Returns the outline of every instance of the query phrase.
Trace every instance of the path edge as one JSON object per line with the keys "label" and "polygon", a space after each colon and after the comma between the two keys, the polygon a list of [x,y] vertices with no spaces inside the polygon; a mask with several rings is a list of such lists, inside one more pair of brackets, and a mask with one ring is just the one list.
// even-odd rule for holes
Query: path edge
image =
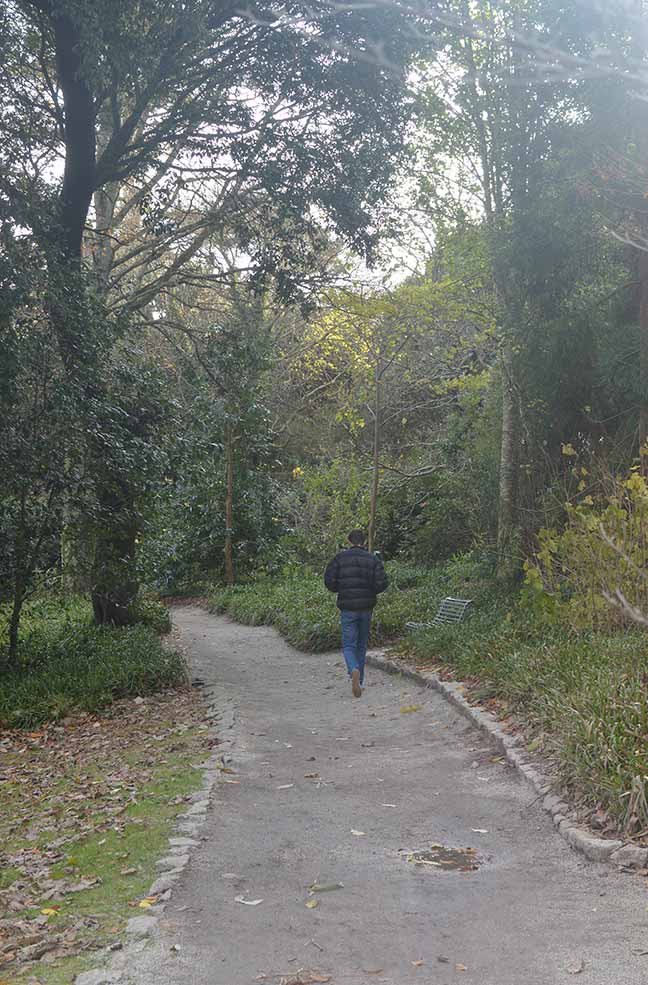
{"label": "path edge", "polygon": [[234,711],[226,696],[217,697],[215,690],[209,689],[206,694],[207,712],[204,720],[210,724],[209,737],[219,740],[210,756],[196,767],[203,771],[202,787],[192,795],[186,811],[176,817],[169,837],[167,854],[155,863],[159,873],[146,895],[158,897],[158,903],[127,921],[124,946],[115,952],[108,948],[103,950],[104,963],[75,976],[73,985],[127,985],[129,967],[149,942],[160,934],[159,922],[177,882],[182,875],[195,849],[199,844],[198,837],[207,817],[218,782],[222,780],[223,763],[227,761],[231,742],[226,737],[228,731],[234,729]]}
{"label": "path edge", "polygon": [[438,692],[466,718],[474,725],[487,734],[511,765],[535,791],[544,811],[549,814],[558,833],[572,848],[592,861],[601,862],[610,862],[623,869],[642,869],[648,867],[648,849],[620,840],[611,840],[600,838],[575,823],[575,811],[553,791],[553,784],[550,778],[528,760],[526,750],[517,738],[507,733],[491,713],[470,703],[462,692],[465,686],[461,682],[444,680],[432,671],[420,671],[406,664],[389,659],[383,651],[370,651],[367,655],[367,664],[391,674],[396,674]]}

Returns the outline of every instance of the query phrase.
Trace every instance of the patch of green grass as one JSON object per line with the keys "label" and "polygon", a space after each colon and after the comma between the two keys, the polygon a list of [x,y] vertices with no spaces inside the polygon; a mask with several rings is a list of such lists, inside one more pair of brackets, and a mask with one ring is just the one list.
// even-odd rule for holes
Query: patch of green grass
{"label": "patch of green grass", "polygon": [[[282,577],[267,577],[230,589],[216,589],[210,596],[211,610],[228,614],[237,621],[249,625],[271,624],[293,645],[305,651],[322,652],[338,648],[340,639],[339,618],[334,596],[326,590],[321,574],[305,569]],[[497,607],[501,617],[501,593],[478,573],[468,566],[427,569],[390,561],[387,566],[391,586],[378,600],[372,624],[372,643],[377,646],[403,637],[407,621],[427,622],[434,617],[440,601],[449,594],[468,593],[480,606]]]}
{"label": "patch of green grass", "polygon": [[[53,899],[46,891],[38,900],[38,905],[15,915],[20,919],[36,918],[46,908],[57,912],[48,916],[47,928],[53,935],[75,931],[81,939],[92,941],[92,948],[77,955],[57,958],[52,964],[41,960],[24,972],[17,969],[13,981],[33,980],[46,985],[69,985],[77,974],[100,963],[96,950],[123,939],[124,928],[129,918],[147,913],[138,904],[145,897],[157,875],[155,863],[166,851],[174,820],[188,806],[183,799],[202,786],[202,771],[194,765],[204,757],[206,728],[195,724],[179,735],[170,735],[158,744],[152,754],[149,736],[134,740],[132,732],[126,752],[131,761],[145,761],[150,772],[149,781],[137,791],[136,803],[130,804],[121,816],[121,830],[114,830],[114,826],[95,831],[65,845],[63,860],[49,867],[49,876],[52,880],[76,884],[86,879],[99,880],[97,884],[85,890],[64,895],[62,900]],[[89,797],[87,811],[96,811],[96,802]],[[62,783],[74,787],[74,779],[69,775]],[[51,831],[51,837],[54,841],[61,832]]]}
{"label": "patch of green grass", "polygon": [[529,622],[518,612],[511,619],[494,622],[478,615],[461,627],[441,627],[415,636],[407,648],[417,662],[446,663],[460,679],[478,682],[473,692],[480,698],[497,697],[531,728],[533,745],[548,754],[557,767],[560,780],[576,799],[592,809],[602,807],[626,833],[635,834],[648,827],[648,808],[644,797],[648,790],[648,637],[637,631],[605,635],[592,632],[577,634],[563,629],[542,627]]}
{"label": "patch of green grass", "polygon": [[142,615],[149,625],[140,624],[121,629],[93,626],[89,602],[74,598],[66,600],[36,599],[26,607],[17,665],[0,675],[0,727],[33,727],[45,721],[60,719],[75,710],[96,711],[120,697],[145,694],[180,683],[185,677],[185,668],[180,656],[162,645],[157,634],[169,626],[169,614],[165,607],[151,600],[142,600]]}
{"label": "patch of green grass", "polygon": [[0,870],[0,891],[5,889],[12,885],[20,875],[19,870],[13,867],[9,867]]}

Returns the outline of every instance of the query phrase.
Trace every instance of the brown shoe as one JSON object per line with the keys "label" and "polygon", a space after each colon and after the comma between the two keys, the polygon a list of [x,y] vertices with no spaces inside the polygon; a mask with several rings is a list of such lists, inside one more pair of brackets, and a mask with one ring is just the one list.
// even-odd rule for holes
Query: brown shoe
{"label": "brown shoe", "polygon": [[358,698],[362,696],[362,688],[360,684],[360,673],[357,669],[352,671],[351,678],[352,689],[352,693],[354,697]]}

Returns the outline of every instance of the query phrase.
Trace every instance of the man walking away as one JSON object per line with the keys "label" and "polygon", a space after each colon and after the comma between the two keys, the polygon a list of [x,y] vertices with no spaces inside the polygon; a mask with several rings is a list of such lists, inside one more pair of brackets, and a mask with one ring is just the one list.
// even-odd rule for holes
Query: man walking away
{"label": "man walking away", "polygon": [[354,530],[347,536],[351,547],[338,553],[328,564],[324,578],[327,589],[337,594],[337,605],[340,610],[343,650],[346,663],[351,680],[353,697],[359,698],[362,694],[365,660],[373,609],[377,601],[377,596],[388,587],[388,579],[381,559],[366,549],[364,531]]}

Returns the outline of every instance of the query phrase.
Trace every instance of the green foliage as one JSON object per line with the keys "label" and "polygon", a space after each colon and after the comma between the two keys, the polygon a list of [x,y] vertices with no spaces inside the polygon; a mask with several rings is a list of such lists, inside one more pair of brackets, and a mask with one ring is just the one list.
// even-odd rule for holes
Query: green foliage
{"label": "green foliage", "polygon": [[155,598],[147,595],[140,595],[133,606],[132,611],[133,616],[137,623],[149,627],[158,635],[163,635],[170,632],[172,624],[171,615],[168,607],[163,604]]}
{"label": "green foliage", "polygon": [[348,533],[354,528],[366,526],[369,514],[369,474],[350,456],[321,462],[314,466],[296,466],[290,483],[279,506],[285,517],[286,532],[279,547],[279,557],[282,563],[291,560],[306,560],[312,564],[321,565],[346,543]]}
{"label": "green foliage", "polygon": [[[340,639],[339,616],[334,597],[324,586],[322,575],[312,571],[288,567],[282,576],[263,578],[249,584],[229,590],[215,590],[210,597],[214,611],[225,612],[238,621],[252,625],[268,624],[275,626],[290,643],[304,650],[319,652],[338,648]],[[490,589],[471,563],[453,571],[440,568],[424,569],[393,561],[386,564],[392,586],[380,597],[374,612],[372,627],[372,641],[376,646],[403,637],[407,621],[425,622],[433,618],[442,599],[454,591],[470,589],[470,595],[486,606]]]}
{"label": "green foliage", "polygon": [[187,406],[179,405],[174,426],[168,436],[169,470],[150,498],[146,526],[140,547],[140,568],[145,582],[166,593],[187,592],[207,579],[223,578],[225,541],[228,534],[226,512],[226,442],[233,441],[233,510],[231,535],[236,576],[244,576],[262,553],[270,554],[280,531],[275,515],[276,485],[270,473],[273,450],[268,411],[261,401],[261,377],[270,370],[269,339],[261,300],[244,287],[229,292],[219,325],[210,326],[200,361],[187,358],[177,366],[176,388],[189,394]]}
{"label": "green foliage", "polygon": [[168,612],[151,600],[140,602],[140,614],[146,623],[122,629],[92,626],[92,611],[87,601],[79,599],[58,600],[52,597],[31,602],[26,609],[17,665],[0,676],[0,724],[10,727],[31,727],[45,721],[60,719],[75,710],[95,711],[122,697],[151,693],[164,687],[178,685],[187,678],[183,658],[160,643],[157,632],[168,630]]}
{"label": "green foliage", "polygon": [[[613,491],[595,501],[592,495],[584,495],[590,478],[587,468],[574,466],[572,470],[583,492],[575,502],[567,504],[567,521],[564,529],[542,529],[539,535],[539,548],[534,558],[526,562],[524,601],[530,609],[546,621],[579,629],[612,630],[627,621],[626,617],[605,598],[620,591],[630,604],[648,614],[648,580],[646,574],[648,554],[648,483],[636,470],[625,481],[609,477],[608,484]],[[577,453],[569,445],[563,450],[571,457]]]}

